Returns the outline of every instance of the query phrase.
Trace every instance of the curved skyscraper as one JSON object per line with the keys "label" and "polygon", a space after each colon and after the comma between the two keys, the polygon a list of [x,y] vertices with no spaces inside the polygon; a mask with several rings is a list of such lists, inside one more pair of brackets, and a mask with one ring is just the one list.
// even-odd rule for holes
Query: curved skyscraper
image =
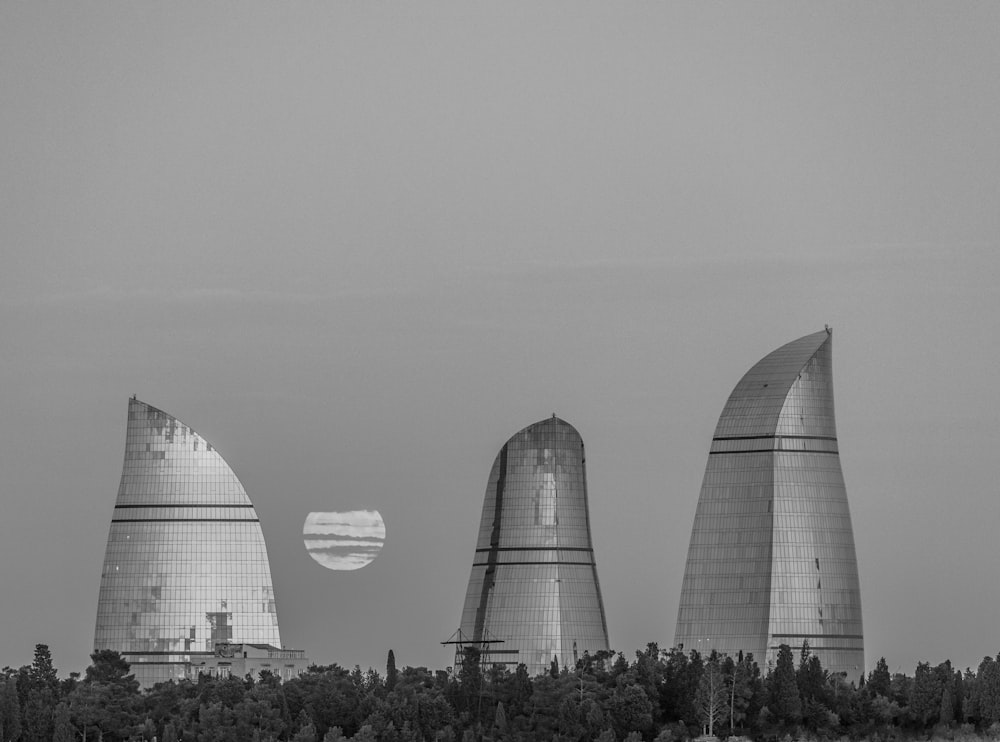
{"label": "curved skyscraper", "polygon": [[747,372],[730,395],[715,430],[693,526],[676,625],[675,644],[704,653],[712,649],[735,656],[739,651],[752,652],[763,668],[774,659],[780,643],[799,649],[805,641],[827,669],[855,678],[864,671],[863,631],[858,570],[846,491],[840,465],[835,424],[832,376],[832,335],[828,329],[799,339],[772,352]]}
{"label": "curved skyscraper", "polygon": [[554,416],[518,431],[499,451],[488,480],[479,535],[458,638],[483,650],[483,664],[506,664],[511,670],[522,662],[532,675],[548,670],[555,656],[561,666],[572,666],[585,653],[609,649],[606,621],[597,575],[589,521],[583,440],[572,426]]}
{"label": "curved skyscraper", "polygon": [[191,428],[164,412],[133,398],[129,402],[124,465],[109,534],[101,581],[94,648],[120,651],[143,686],[165,680],[184,677],[189,667],[215,654],[216,644],[241,643],[281,646],[268,557],[257,515],[240,481],[216,450]]}

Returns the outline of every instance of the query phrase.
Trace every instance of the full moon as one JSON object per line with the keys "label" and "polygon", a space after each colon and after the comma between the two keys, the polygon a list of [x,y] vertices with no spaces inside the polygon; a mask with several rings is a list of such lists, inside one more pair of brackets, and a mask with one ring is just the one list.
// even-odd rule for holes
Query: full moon
{"label": "full moon", "polygon": [[349,511],[345,512],[310,512],[304,522],[303,531],[304,544],[310,556],[323,567],[334,570],[357,570],[371,563],[381,551],[386,535],[385,524],[379,511]]}

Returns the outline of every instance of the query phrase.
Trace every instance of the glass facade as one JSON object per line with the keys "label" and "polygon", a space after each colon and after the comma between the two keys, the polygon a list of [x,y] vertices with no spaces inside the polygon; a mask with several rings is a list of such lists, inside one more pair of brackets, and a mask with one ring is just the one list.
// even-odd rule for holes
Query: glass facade
{"label": "glass facade", "polygon": [[763,669],[774,662],[779,644],[787,644],[797,651],[805,641],[826,669],[856,678],[865,670],[860,588],[851,521],[837,445],[832,378],[832,333],[827,329],[791,342],[762,359],[744,376],[729,397],[715,430],[692,530],[677,619],[674,644],[704,652],[714,649],[735,656],[739,651],[752,652]]}
{"label": "glass facade", "polygon": [[184,676],[189,664],[214,655],[216,643],[241,642],[281,646],[275,602],[266,548],[256,512],[239,480],[217,451],[196,432],[172,416],[134,398],[129,401],[123,471],[111,523],[101,581],[94,643],[95,649],[113,649],[123,654],[142,686]]}
{"label": "glass facade", "polygon": [[607,627],[596,568],[589,521],[583,440],[572,426],[554,416],[521,430],[503,446],[493,465],[488,482],[476,550],[461,621],[460,636],[483,651],[483,665],[505,664],[512,670],[522,662],[532,675],[548,670],[554,656],[561,666],[573,667],[583,653],[609,649]]}

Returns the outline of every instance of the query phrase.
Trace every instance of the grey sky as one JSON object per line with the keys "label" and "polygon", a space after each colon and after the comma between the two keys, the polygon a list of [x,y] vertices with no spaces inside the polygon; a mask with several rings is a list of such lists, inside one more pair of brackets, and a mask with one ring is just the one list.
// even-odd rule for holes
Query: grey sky
{"label": "grey sky", "polygon": [[[490,463],[509,435],[554,411],[578,428],[587,444],[592,526],[613,647],[626,651],[672,638],[688,538],[712,431],[728,393],[751,364],[785,342],[832,324],[839,436],[862,578],[867,657],[911,672],[918,659],[972,665],[997,650],[1000,501],[994,471],[1000,440],[997,339],[1000,328],[1000,4],[878,3],[265,4],[3,3],[0,18],[0,665],[27,663],[36,642],[48,642],[62,671],[83,669],[90,650],[103,552],[122,461],[127,397],[133,393],[191,425],[216,446],[240,477],[258,509],[271,557],[284,641],[322,662],[382,666],[390,646],[401,664],[450,665],[441,642],[458,626]],[[380,509],[388,530],[382,556],[359,572],[333,573],[313,563],[301,542],[302,522],[310,510]]]}

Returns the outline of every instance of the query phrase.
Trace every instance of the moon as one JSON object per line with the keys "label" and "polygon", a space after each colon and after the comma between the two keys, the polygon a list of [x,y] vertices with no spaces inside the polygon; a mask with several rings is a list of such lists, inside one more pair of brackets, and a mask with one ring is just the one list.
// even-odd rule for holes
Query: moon
{"label": "moon", "polygon": [[342,512],[310,512],[306,518],[303,527],[303,542],[310,556],[322,566],[328,569],[342,571],[358,570],[368,565],[379,555],[384,543],[386,531],[384,522],[379,512],[374,509]]}

